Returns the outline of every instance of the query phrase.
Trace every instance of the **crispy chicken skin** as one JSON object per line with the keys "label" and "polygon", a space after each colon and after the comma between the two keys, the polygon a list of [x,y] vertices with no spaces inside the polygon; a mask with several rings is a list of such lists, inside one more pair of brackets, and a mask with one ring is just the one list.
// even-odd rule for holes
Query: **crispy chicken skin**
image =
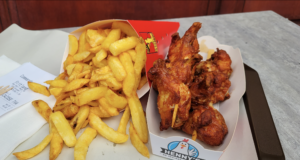
{"label": "crispy chicken skin", "polygon": [[215,103],[226,100],[230,97],[228,90],[231,85],[229,78],[232,72],[231,65],[231,60],[229,56],[226,51],[217,49],[217,51],[213,54],[211,59],[204,61],[200,62],[196,67],[193,79],[193,81],[190,85],[190,89],[192,96],[192,101],[193,105],[208,105],[209,102]]}
{"label": "crispy chicken skin", "polygon": [[231,65],[231,60],[226,51],[217,49],[217,50],[209,60],[200,62],[203,58],[198,54],[199,46],[197,39],[197,33],[201,27],[201,23],[195,22],[186,32],[184,36],[181,39],[178,33],[173,34],[168,56],[166,60],[159,59],[154,62],[153,66],[148,72],[148,76],[152,84],[153,88],[159,92],[157,100],[157,105],[161,119],[160,128],[161,131],[169,128],[172,124],[173,113],[176,105],[178,105],[178,109],[173,129],[182,130],[191,135],[195,131],[197,131],[197,138],[202,141],[210,145],[215,146],[220,145],[223,141],[228,131],[224,118],[219,112],[219,111],[213,108],[213,104],[230,98],[228,90],[231,85],[229,78],[232,72]]}
{"label": "crispy chicken skin", "polygon": [[184,36],[181,39],[178,33],[173,34],[171,43],[168,55],[166,61],[160,59],[154,62],[153,66],[148,72],[148,77],[152,82],[153,88],[159,91],[158,100],[158,106],[159,112],[161,116],[161,121],[160,130],[168,129],[171,125],[172,121],[172,116],[175,105],[178,104],[178,110],[174,126],[172,127],[175,128],[180,129],[183,124],[188,120],[189,116],[189,112],[191,105],[191,95],[189,89],[187,85],[191,82],[193,78],[193,74],[195,70],[195,65],[199,63],[203,59],[198,53],[199,49],[199,45],[197,39],[197,33],[201,27],[201,23],[195,22],[186,32]]}
{"label": "crispy chicken skin", "polygon": [[192,72],[193,68],[196,64],[202,60],[202,57],[198,54],[199,50],[199,45],[197,39],[197,33],[201,27],[201,23],[197,22],[195,22],[186,32],[182,38],[181,39],[178,33],[173,34],[172,37],[172,41],[169,50],[168,56],[166,61],[167,63],[167,68],[171,68],[171,73],[175,76],[185,84],[189,84],[192,78]]}
{"label": "crispy chicken skin", "polygon": [[157,102],[158,108],[161,118],[160,130],[166,130],[171,126],[172,122],[172,118],[175,105],[178,104],[178,111],[177,118],[183,122],[187,120],[189,116],[189,112],[191,105],[191,95],[188,87],[184,84],[178,79],[170,73],[170,69],[166,68],[165,60],[159,59],[154,62],[153,66],[148,72],[148,76],[156,90],[159,92]]}
{"label": "crispy chicken skin", "polygon": [[201,105],[192,107],[195,108],[193,111],[190,115],[189,121],[188,121],[183,125],[182,130],[188,134],[192,134],[193,130],[197,130],[197,138],[202,141],[210,145],[215,146],[222,144],[224,138],[228,132],[228,129],[226,125],[225,121],[223,117],[217,110],[213,108],[211,103],[207,106]]}

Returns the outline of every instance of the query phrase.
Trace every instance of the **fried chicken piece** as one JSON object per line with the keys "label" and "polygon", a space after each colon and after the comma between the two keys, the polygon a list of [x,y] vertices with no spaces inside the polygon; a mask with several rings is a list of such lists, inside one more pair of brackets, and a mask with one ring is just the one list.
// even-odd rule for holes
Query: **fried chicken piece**
{"label": "fried chicken piece", "polygon": [[186,32],[184,36],[181,39],[178,33],[172,34],[172,40],[169,51],[167,60],[165,62],[162,60],[158,60],[154,62],[154,66],[149,70],[148,74],[149,78],[152,82],[153,88],[159,91],[158,104],[159,111],[162,119],[160,129],[163,130],[169,128],[172,122],[172,115],[174,110],[175,104],[178,104],[178,110],[173,128],[177,129],[181,129],[181,127],[189,117],[189,113],[191,100],[191,97],[189,89],[186,84],[189,84],[193,78],[193,74],[195,70],[195,65],[201,61],[202,59],[201,55],[198,54],[199,49],[199,45],[197,39],[197,33],[201,27],[201,23],[195,22]]}
{"label": "fried chicken piece", "polygon": [[229,78],[232,72],[231,65],[231,60],[229,56],[226,51],[217,49],[217,51],[213,54],[211,59],[201,62],[196,66],[195,73],[193,80],[189,87],[192,95],[192,101],[193,105],[208,105],[209,102],[215,103],[226,100],[226,99],[230,98],[230,93],[229,95],[228,90],[231,85]]}
{"label": "fried chicken piece", "polygon": [[193,113],[190,113],[188,121],[186,121],[184,125],[183,125],[181,129],[186,133],[190,135],[192,135],[193,131],[195,130],[193,124]]}
{"label": "fried chicken piece", "polygon": [[179,126],[184,124],[178,122],[185,122],[189,117],[189,112],[191,105],[191,95],[188,87],[173,75],[170,73],[170,69],[166,68],[165,60],[159,59],[154,62],[153,66],[148,72],[148,78],[152,81],[154,89],[158,90],[159,94],[158,95],[157,103],[159,112],[161,117],[160,130],[166,130],[171,126],[172,122],[172,118],[175,105],[178,105],[177,119],[176,127],[181,127]]}
{"label": "fried chicken piece", "polygon": [[182,130],[188,134],[192,134],[195,129],[197,132],[197,139],[198,139],[210,145],[215,146],[221,145],[228,131],[225,121],[222,115],[217,110],[213,108],[212,103],[211,103],[207,106],[201,105],[197,106],[193,106],[193,108],[195,108],[190,116],[189,120],[183,125]]}
{"label": "fried chicken piece", "polygon": [[166,61],[167,63],[167,68],[170,68],[172,74],[185,84],[189,84],[189,83],[192,79],[192,72],[193,68],[196,64],[202,60],[202,56],[198,54],[199,50],[199,45],[197,39],[197,33],[201,27],[201,23],[197,22],[195,22],[186,32],[182,38],[180,40],[180,37],[178,33],[173,34],[172,37],[172,41],[169,50],[168,56]]}

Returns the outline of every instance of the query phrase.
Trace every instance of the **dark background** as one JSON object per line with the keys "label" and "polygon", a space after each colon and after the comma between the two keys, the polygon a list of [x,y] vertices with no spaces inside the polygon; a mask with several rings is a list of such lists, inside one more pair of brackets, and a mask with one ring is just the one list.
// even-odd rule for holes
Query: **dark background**
{"label": "dark background", "polygon": [[174,0],[173,1],[163,0],[118,1],[116,0],[106,1],[102,0],[98,1],[77,1],[79,0],[70,1],[62,0],[64,1],[44,0],[36,1],[24,0],[0,0],[0,32],[1,32],[13,23],[15,23],[24,28],[33,30],[59,28],[82,26],[98,20],[109,19],[123,19],[148,20],[187,17],[211,15],[259,11],[271,10],[283,16],[296,23],[300,24],[300,1],[294,0],[210,0],[188,0],[184,1]]}

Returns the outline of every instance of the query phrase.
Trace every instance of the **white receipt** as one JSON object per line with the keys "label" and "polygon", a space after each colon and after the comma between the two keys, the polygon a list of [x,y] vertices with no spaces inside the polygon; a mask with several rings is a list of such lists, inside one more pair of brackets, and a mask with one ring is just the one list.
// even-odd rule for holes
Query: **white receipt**
{"label": "white receipt", "polygon": [[0,116],[30,101],[31,101],[43,98],[45,95],[40,94],[34,92],[30,90],[27,84],[28,81],[34,82],[38,83],[42,85],[48,86],[47,84],[43,83],[47,80],[51,80],[55,78],[55,76],[49,73],[44,71],[30,63],[25,63],[18,68],[7,74],[1,77],[0,78],[0,86],[8,86],[13,87],[13,89],[4,94],[0,96]]}

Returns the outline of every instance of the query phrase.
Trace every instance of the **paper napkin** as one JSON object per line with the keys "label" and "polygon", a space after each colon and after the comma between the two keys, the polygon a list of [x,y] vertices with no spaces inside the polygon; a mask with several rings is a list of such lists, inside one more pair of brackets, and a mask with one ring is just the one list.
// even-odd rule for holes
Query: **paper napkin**
{"label": "paper napkin", "polygon": [[[27,139],[40,129],[46,122],[39,114],[32,105],[31,102],[29,102],[11,111],[0,117],[0,129],[1,127],[0,135],[0,160],[4,159],[21,143]],[[5,56],[0,56],[0,77],[17,68],[21,65],[10,59]],[[50,107],[54,106],[55,98],[52,96],[48,97],[44,96],[41,99],[48,103]]]}

